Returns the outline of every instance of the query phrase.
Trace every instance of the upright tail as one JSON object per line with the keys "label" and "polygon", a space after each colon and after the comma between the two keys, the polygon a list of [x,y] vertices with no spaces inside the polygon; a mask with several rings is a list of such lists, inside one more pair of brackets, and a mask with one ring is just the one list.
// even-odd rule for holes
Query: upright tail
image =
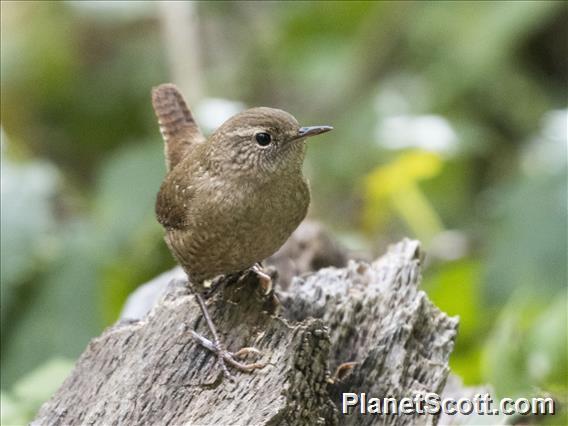
{"label": "upright tail", "polygon": [[168,83],[153,88],[152,93],[152,104],[160,126],[160,130],[165,143],[165,152],[166,164],[168,171],[174,168],[192,149],[196,144],[203,143],[205,139],[184,100],[180,92],[174,84]]}

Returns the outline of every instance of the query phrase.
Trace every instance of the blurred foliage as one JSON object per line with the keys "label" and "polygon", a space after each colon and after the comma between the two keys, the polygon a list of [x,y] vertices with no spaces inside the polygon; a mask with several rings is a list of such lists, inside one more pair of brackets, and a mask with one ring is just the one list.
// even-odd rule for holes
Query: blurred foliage
{"label": "blurred foliage", "polygon": [[442,231],[443,227],[436,213],[422,193],[418,186],[418,181],[438,175],[442,166],[442,160],[436,153],[428,152],[409,152],[403,154],[385,166],[380,166],[366,176],[364,222],[369,233],[375,227],[383,225],[387,217],[381,217],[390,211],[397,212],[405,221],[407,225],[417,238],[428,245],[431,238],[437,235]]}
{"label": "blurred foliage", "polygon": [[15,425],[27,423],[36,413],[39,406],[49,398],[59,387],[62,383],[64,378],[71,372],[74,363],[72,360],[61,358],[52,358],[20,379],[14,384],[9,392],[1,391],[1,403],[2,407],[0,420],[2,425]]}
{"label": "blurred foliage", "polygon": [[[138,285],[174,264],[161,238],[162,232],[153,215],[154,198],[164,173],[161,140],[149,100],[150,87],[172,79],[178,61],[198,59],[200,88],[205,97],[192,106],[207,129],[224,114],[215,98],[290,110],[304,124],[332,124],[336,131],[310,143],[306,169],[313,185],[311,216],[325,222],[351,248],[379,253],[403,235],[421,239],[429,253],[423,288],[442,310],[461,317],[460,331],[450,366],[467,384],[492,383],[499,397],[550,394],[566,405],[568,392],[567,325],[567,153],[568,5],[559,1],[493,2],[207,2],[173,4],[141,2],[1,2],[1,122],[2,126],[1,311],[2,424],[25,424],[68,373],[71,359],[76,359],[90,339],[116,320],[126,296]],[[195,16],[197,40],[174,52],[168,44],[167,6]],[[229,111],[240,104],[224,102]]]}

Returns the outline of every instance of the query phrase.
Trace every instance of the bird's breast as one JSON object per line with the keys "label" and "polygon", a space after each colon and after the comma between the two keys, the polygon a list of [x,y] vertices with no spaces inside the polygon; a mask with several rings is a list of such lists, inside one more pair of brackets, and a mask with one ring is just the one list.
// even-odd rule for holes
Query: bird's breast
{"label": "bird's breast", "polygon": [[189,213],[189,225],[185,233],[175,232],[168,236],[170,247],[176,246],[177,257],[188,272],[208,278],[221,274],[236,272],[247,268],[271,255],[280,248],[305,217],[310,201],[309,187],[304,178],[280,181],[272,185],[250,185],[214,184],[209,186],[206,198],[208,202],[198,206],[194,205]]}
{"label": "bird's breast", "polygon": [[238,201],[233,204],[233,208],[227,211],[227,219],[234,227],[233,238],[244,242],[255,256],[263,258],[269,256],[281,246],[304,218],[310,202],[310,194],[307,182],[303,179],[280,181],[276,184],[259,186],[260,187],[234,188],[235,197]]}

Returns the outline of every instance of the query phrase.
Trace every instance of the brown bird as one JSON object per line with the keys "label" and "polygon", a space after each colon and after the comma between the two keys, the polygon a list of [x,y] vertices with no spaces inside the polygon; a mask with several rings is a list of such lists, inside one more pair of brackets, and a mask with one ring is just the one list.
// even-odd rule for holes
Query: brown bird
{"label": "brown bird", "polygon": [[[271,288],[270,279],[259,267],[258,263],[278,250],[305,217],[310,199],[308,184],[302,173],[306,138],[332,130],[331,126],[301,127],[292,115],[282,110],[264,107],[254,108],[242,112],[227,120],[207,140],[202,134],[178,89],[173,84],[164,84],[152,89],[152,102],[165,143],[165,155],[168,172],[157,196],[156,211],[158,221],[166,230],[165,240],[171,252],[187,274],[190,287],[200,306],[213,337],[213,343],[193,332],[197,341],[217,354],[225,375],[229,374],[225,363],[245,372],[264,367],[261,363],[245,364],[235,360],[236,355],[225,350],[219,340],[217,332],[208,314],[202,295],[206,289],[205,282],[217,276],[253,269],[267,290]],[[246,348],[238,353],[255,352],[253,348]]]}

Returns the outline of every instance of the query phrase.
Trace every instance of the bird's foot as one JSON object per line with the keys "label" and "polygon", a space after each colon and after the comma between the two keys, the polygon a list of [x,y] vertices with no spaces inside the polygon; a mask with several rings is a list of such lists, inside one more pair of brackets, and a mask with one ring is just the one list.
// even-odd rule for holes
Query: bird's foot
{"label": "bird's foot", "polygon": [[268,272],[263,268],[260,262],[255,264],[251,267],[241,272],[237,282],[240,282],[248,276],[251,271],[256,277],[260,286],[261,291],[263,296],[266,296],[272,292],[273,288],[273,283],[272,278]]}
{"label": "bird's foot", "polygon": [[255,348],[251,347],[245,347],[234,353],[226,350],[219,342],[213,342],[206,338],[191,330],[192,337],[202,346],[207,349],[216,354],[222,369],[224,376],[230,379],[233,379],[233,375],[229,372],[228,366],[229,366],[242,372],[249,373],[253,372],[254,370],[261,369],[269,364],[264,362],[245,363],[238,360],[238,359],[250,354],[261,355],[261,352]]}
{"label": "bird's foot", "polygon": [[263,355],[259,350],[253,347],[245,347],[240,349],[234,353],[227,351],[222,351],[221,356],[224,362],[225,362],[234,368],[238,370],[246,373],[250,373],[257,369],[261,369],[267,366],[269,364],[266,362],[258,362],[246,363],[236,360],[242,358],[243,358],[249,354],[253,354],[259,356]]}
{"label": "bird's foot", "polygon": [[266,273],[262,268],[261,264],[257,262],[253,267],[249,268],[256,274],[261,288],[265,296],[271,292],[273,288],[272,280],[271,276]]}
{"label": "bird's foot", "polygon": [[201,345],[207,349],[215,353],[218,357],[224,376],[230,379],[234,378],[233,377],[226,366],[230,366],[240,371],[249,373],[257,369],[263,368],[268,364],[259,362],[247,364],[235,359],[251,353],[260,354],[259,351],[253,348],[243,348],[235,353],[227,351],[220,342],[219,336],[215,327],[211,319],[203,298],[200,293],[193,291],[194,295],[199,305],[208,327],[213,337],[213,342],[191,330],[192,337]]}

